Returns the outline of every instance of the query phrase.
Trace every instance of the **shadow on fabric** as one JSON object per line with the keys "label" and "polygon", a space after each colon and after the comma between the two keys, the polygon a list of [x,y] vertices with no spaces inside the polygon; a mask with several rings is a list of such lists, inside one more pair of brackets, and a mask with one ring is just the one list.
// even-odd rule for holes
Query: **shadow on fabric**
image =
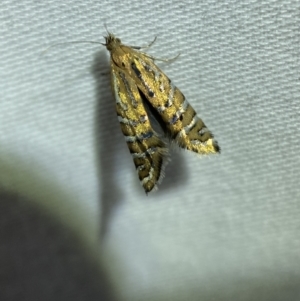
{"label": "shadow on fabric", "polygon": [[0,240],[1,244],[0,251],[0,300],[18,301],[23,300],[54,300],[59,301],[100,300],[111,301],[116,300],[113,294],[112,289],[105,273],[86,253],[76,236],[71,230],[64,227],[40,210],[31,202],[19,195],[0,190]]}
{"label": "shadow on fabric", "polygon": [[116,176],[118,172],[117,160],[116,159],[120,143],[124,143],[117,120],[114,103],[115,103],[111,92],[109,64],[107,58],[104,47],[103,49],[95,54],[92,70],[96,83],[96,94],[97,102],[95,116],[95,144],[98,176],[101,194],[100,192],[99,199],[101,207],[100,230],[100,237],[104,238],[109,226],[110,219],[114,209],[123,197],[120,189],[116,184]]}

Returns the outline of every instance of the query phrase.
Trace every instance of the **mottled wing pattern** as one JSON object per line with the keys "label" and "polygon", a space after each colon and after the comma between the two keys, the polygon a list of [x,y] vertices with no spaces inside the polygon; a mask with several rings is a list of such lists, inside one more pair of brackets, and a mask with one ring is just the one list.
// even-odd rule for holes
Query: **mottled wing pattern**
{"label": "mottled wing pattern", "polygon": [[146,54],[142,53],[124,45],[120,45],[127,58],[126,64],[126,69],[138,88],[144,95],[153,108],[157,111],[165,125],[170,136],[180,147],[201,154],[219,153],[220,149],[217,142],[202,120],[197,115],[195,111],[185,98],[181,91],[173,85],[171,81],[154,63],[153,59]]}
{"label": "mottled wing pattern", "polygon": [[111,77],[112,87],[116,102],[116,108],[118,117],[122,131],[135,164],[139,178],[146,192],[146,193],[155,188],[160,179],[163,174],[163,167],[167,153],[167,149],[165,143],[160,139],[151,126],[147,113],[143,105],[140,93],[135,82],[124,69],[119,68],[111,59]]}
{"label": "mottled wing pattern", "polygon": [[160,139],[151,126],[148,116],[142,101],[142,95],[146,99],[151,108],[158,114],[159,120],[167,134],[181,147],[200,154],[218,153],[220,149],[212,134],[207,128],[202,120],[197,116],[195,111],[178,88],[174,86],[170,80],[154,63],[154,59],[145,53],[138,51],[139,47],[129,47],[122,44],[120,39],[116,38],[113,34],[109,33],[106,39],[105,45],[111,56],[111,75],[112,87],[115,97],[118,116],[124,136],[134,161],[139,177],[146,192],[148,192],[155,188],[163,172],[164,159],[167,153],[167,149],[165,143]]}

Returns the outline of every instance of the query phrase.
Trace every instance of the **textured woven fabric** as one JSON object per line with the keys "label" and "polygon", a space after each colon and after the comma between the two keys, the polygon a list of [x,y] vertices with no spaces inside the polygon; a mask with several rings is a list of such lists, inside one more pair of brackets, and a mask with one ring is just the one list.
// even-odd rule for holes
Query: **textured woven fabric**
{"label": "textured woven fabric", "polygon": [[[263,0],[259,1],[176,1],[138,0],[126,1],[20,1],[2,0],[0,12],[0,183],[3,190],[11,191],[23,196],[75,231],[90,255],[103,264],[119,300],[296,300],[300,295],[300,205],[300,33],[300,1]],[[221,155],[201,158],[184,151],[173,151],[164,179],[157,192],[145,195],[139,183],[132,161],[117,120],[110,86],[108,56],[105,46],[91,44],[74,44],[58,45],[42,53],[50,44],[80,40],[103,41],[104,24],[125,43],[131,45],[145,45],[157,36],[157,42],[147,51],[156,57],[172,57],[180,52],[181,56],[172,64],[158,63],[175,84],[179,87],[214,134],[222,149]]]}

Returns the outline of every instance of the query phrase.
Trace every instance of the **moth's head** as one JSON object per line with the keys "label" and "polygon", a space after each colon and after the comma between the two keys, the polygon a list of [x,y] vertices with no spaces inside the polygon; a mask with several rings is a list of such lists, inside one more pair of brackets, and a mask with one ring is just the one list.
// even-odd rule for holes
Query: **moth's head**
{"label": "moth's head", "polygon": [[116,48],[120,46],[121,42],[121,40],[120,39],[115,37],[112,33],[109,33],[108,36],[103,37],[105,38],[105,44],[102,45],[106,46],[107,50],[110,51],[111,51]]}

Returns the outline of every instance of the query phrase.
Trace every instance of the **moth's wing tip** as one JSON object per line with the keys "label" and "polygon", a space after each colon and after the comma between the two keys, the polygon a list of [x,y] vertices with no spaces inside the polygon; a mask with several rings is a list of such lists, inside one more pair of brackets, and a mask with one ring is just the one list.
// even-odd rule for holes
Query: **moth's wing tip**
{"label": "moth's wing tip", "polygon": [[217,154],[221,154],[221,147],[219,146],[217,141],[215,141],[214,144],[214,149]]}

